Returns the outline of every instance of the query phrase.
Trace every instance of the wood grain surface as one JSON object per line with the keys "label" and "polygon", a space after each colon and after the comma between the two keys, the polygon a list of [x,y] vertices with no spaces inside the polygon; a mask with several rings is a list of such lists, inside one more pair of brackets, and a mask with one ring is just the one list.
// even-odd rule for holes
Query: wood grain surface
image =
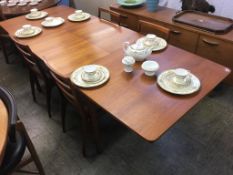
{"label": "wood grain surface", "polygon": [[[140,62],[135,64],[133,73],[124,73],[121,61],[124,55],[122,45],[124,41],[128,41],[132,42],[142,36],[138,33],[130,30],[126,28],[102,21],[92,15],[90,20],[79,23],[74,23],[67,20],[61,27],[47,29],[43,27],[43,32],[38,36],[28,39],[17,39],[18,42],[29,45],[33,52],[46,62],[49,68],[62,76],[67,77],[78,67],[88,64],[99,64],[107,67],[110,72],[110,80],[104,85],[100,87],[92,89],[82,89],[82,93],[95,103],[111,114],[116,119],[148,141],[155,141],[184,115],[188,111],[204,97],[230,73],[229,69],[196,55],[170,45],[166,49],[161,52],[155,52],[147,59],[158,61],[160,68],[155,77],[148,77],[144,75]],[[173,95],[159,88],[156,82],[157,75],[166,70],[180,67],[188,69],[200,79],[202,85],[200,91],[194,94],[185,96]],[[13,19],[2,22],[0,24],[10,35],[15,40],[14,33],[18,29],[24,24],[28,23],[33,25],[40,26],[41,20],[37,21],[28,21],[23,17],[18,17]],[[59,16],[66,19],[68,15],[74,12],[74,9],[66,7],[60,6],[45,10],[52,16]]]}
{"label": "wood grain surface", "polygon": [[0,165],[2,161],[3,160],[5,148],[7,139],[8,127],[8,114],[7,109],[6,109],[4,104],[1,100],[0,98]]}

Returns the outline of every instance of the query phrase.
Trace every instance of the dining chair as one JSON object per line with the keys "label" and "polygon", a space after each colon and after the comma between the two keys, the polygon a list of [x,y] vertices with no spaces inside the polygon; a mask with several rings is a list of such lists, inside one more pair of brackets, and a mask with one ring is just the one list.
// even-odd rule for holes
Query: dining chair
{"label": "dining chair", "polygon": [[[55,82],[61,93],[61,116],[62,126],[63,132],[66,132],[66,127],[65,123],[66,111],[67,102],[68,102],[74,106],[76,107],[76,103],[77,104],[75,100],[76,100],[72,93],[70,86],[70,82],[69,78],[65,78],[57,74],[51,70],[50,71],[50,72]],[[78,106],[77,110],[79,108]]]}
{"label": "dining chair", "polygon": [[[17,115],[17,111],[15,101],[11,93],[6,89],[2,87],[0,87],[0,98],[3,102],[7,109],[8,117],[8,133],[7,137],[8,137],[4,154],[3,160],[0,166],[0,174],[3,175],[8,175],[16,171],[23,173],[31,173],[33,174],[38,173],[41,175],[45,175],[45,173],[42,165],[35,148],[27,132],[23,123],[19,119]],[[38,172],[32,172],[24,170],[21,169],[24,168],[22,167],[34,161],[35,164],[37,168]],[[23,161],[23,158],[26,148],[29,150],[30,154],[31,154],[29,158]]]}
{"label": "dining chair", "polygon": [[142,33],[140,34],[145,34],[152,33],[166,40],[167,42],[169,39],[170,33],[170,29],[167,28],[160,25],[148,22],[143,20],[139,20],[138,25],[138,32]]}
{"label": "dining chair", "polygon": [[15,46],[13,42],[6,31],[1,27],[0,28],[0,47],[3,53],[4,58],[6,63],[9,64],[10,62],[9,56],[16,52]]}
{"label": "dining chair", "polygon": [[[106,9],[99,7],[98,10],[98,17],[103,20],[105,20],[112,23],[112,22],[117,24],[120,25],[121,25],[121,18],[120,14],[111,10]],[[107,13],[109,16],[106,16]],[[105,13],[105,17],[104,15]]]}
{"label": "dining chair", "polygon": [[36,103],[35,85],[40,93],[42,90],[39,81],[39,79],[43,81],[45,86],[46,94],[46,101],[48,114],[51,119],[51,92],[54,86],[54,83],[52,77],[51,77],[48,69],[44,62],[33,53],[29,47],[21,44],[14,40],[16,47],[20,53],[29,71],[29,77],[32,95],[33,97],[33,99]]}
{"label": "dining chair", "polygon": [[[66,110],[67,102],[69,102],[74,108],[80,116],[81,118],[82,125],[81,125],[83,145],[82,152],[83,150],[83,155],[86,156],[86,151],[87,141],[91,132],[95,133],[94,134],[90,136],[94,136],[95,142],[96,143],[97,143],[97,136],[99,137],[97,129],[96,117],[93,113],[93,108],[90,107],[94,105],[89,104],[87,99],[83,96],[81,94],[76,88],[72,88],[72,84],[69,78],[63,77],[58,74],[50,69],[50,72],[56,83],[61,92],[61,115],[63,130],[63,132],[66,132],[65,121]],[[96,144],[97,149],[98,152],[102,152],[99,150],[101,150],[99,144],[100,141],[98,140],[98,145]]]}

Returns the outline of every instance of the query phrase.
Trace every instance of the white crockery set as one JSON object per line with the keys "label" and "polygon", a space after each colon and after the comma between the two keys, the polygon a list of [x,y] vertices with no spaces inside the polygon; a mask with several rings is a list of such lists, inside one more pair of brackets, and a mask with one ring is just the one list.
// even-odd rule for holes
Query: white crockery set
{"label": "white crockery set", "polygon": [[[42,31],[43,30],[39,27],[29,25],[31,24],[25,24],[27,25],[23,25],[20,29],[16,31],[15,36],[19,38],[26,38],[35,36],[41,33]],[[50,16],[46,18],[45,19],[45,20],[41,22],[41,25],[44,27],[56,27],[62,25],[65,21],[66,20],[60,17],[54,17]],[[76,10],[73,14],[69,15],[68,18],[71,21],[80,22],[88,19],[92,16],[91,15],[82,11],[83,10]],[[30,10],[30,13],[25,16],[27,19],[32,20],[36,20],[41,19],[47,16],[48,14],[47,12],[43,11],[38,11],[38,9],[34,8]],[[30,0],[30,2],[40,1],[42,0]],[[19,0],[22,1],[29,1],[27,0]]]}
{"label": "white crockery set", "polygon": [[[133,71],[133,66],[135,63],[135,61],[143,61],[141,67],[144,71],[145,75],[150,76],[154,76],[159,68],[159,64],[155,61],[150,60],[146,61],[144,61],[150,54],[154,51],[164,49],[167,45],[166,41],[160,38],[155,35],[151,34],[147,34],[145,37],[138,39],[136,43],[130,45],[130,42],[125,42],[123,48],[126,56],[122,59],[122,63],[124,66],[124,71],[129,73]],[[200,89],[200,80],[194,75],[189,71],[183,68],[178,68],[174,69],[171,69],[163,72],[158,76],[157,81],[159,86],[163,89],[171,93],[175,94],[184,95],[194,93]]]}
{"label": "white crockery set", "polygon": [[2,6],[7,5],[9,7],[13,7],[17,5],[20,6],[26,6],[29,2],[29,5],[36,5],[43,0],[13,0],[5,1],[7,0],[2,0],[1,2],[0,0],[0,5]]}

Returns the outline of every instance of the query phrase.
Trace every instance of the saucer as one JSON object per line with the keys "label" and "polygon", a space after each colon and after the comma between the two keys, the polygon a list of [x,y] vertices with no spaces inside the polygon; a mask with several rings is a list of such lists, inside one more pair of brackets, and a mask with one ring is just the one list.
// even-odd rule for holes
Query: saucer
{"label": "saucer", "polygon": [[62,25],[65,21],[63,18],[59,17],[54,17],[53,21],[51,22],[44,21],[40,24],[44,27],[56,27]]}
{"label": "saucer", "polygon": [[172,94],[185,95],[191,94],[196,92],[200,89],[201,85],[200,80],[194,75],[190,73],[190,82],[182,85],[180,84],[175,83],[174,80],[175,75],[174,70],[168,70],[166,71],[165,71],[158,76],[157,82],[160,87],[166,91],[172,93]]}
{"label": "saucer", "polygon": [[26,6],[28,4],[26,3],[19,3],[18,6]]}
{"label": "saucer", "polygon": [[26,33],[24,33],[22,28],[18,30],[15,32],[15,36],[19,38],[27,38],[35,36],[41,33],[42,31],[42,29],[40,27],[32,26],[32,30],[33,32],[25,34]]}
{"label": "saucer", "polygon": [[12,7],[16,6],[16,3],[11,3],[7,4],[8,7]]}
{"label": "saucer", "polygon": [[77,22],[84,21],[90,18],[92,16],[88,13],[83,13],[83,17],[79,18],[77,18],[75,14],[72,14],[68,16],[68,18],[70,21]]}
{"label": "saucer", "polygon": [[32,20],[41,19],[47,16],[49,14],[47,12],[43,11],[41,11],[40,15],[36,16],[31,16],[31,14],[30,13],[25,16],[26,18],[27,19]]}
{"label": "saucer", "polygon": [[99,75],[99,77],[93,81],[87,81],[83,79],[85,74],[83,68],[84,66],[81,67],[77,69],[71,74],[70,79],[74,84],[80,87],[86,88],[90,88],[99,86],[105,83],[109,79],[110,75],[109,71],[106,67],[99,65],[94,65],[97,67],[97,71]]}
{"label": "saucer", "polygon": [[[167,41],[162,38],[158,37],[156,39],[156,44],[158,42],[158,44],[157,44],[152,45],[152,51],[157,51],[162,50],[167,47]],[[137,42],[141,42],[145,45],[144,46],[148,47],[149,46],[145,44],[146,38],[147,37],[143,37],[139,39],[138,38]]]}

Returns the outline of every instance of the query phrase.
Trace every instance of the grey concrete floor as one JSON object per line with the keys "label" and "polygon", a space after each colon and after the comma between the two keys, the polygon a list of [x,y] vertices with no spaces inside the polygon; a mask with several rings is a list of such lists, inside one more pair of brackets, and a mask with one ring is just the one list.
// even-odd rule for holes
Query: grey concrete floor
{"label": "grey concrete floor", "polygon": [[[71,107],[68,108],[67,117],[67,133],[62,133],[59,111],[59,98],[56,91],[53,93],[52,120],[48,117],[45,104],[45,95],[37,93],[38,103],[33,102],[30,89],[27,70],[22,65],[17,57],[11,58],[14,63],[7,65],[4,61],[2,54],[0,52],[0,85],[8,87],[16,98],[19,116],[24,123],[40,157],[47,175],[198,175],[233,175],[233,87],[222,85],[204,99],[157,141],[153,143],[148,143],[132,132],[117,122],[107,116],[103,116],[100,121],[101,130],[103,135],[104,145],[104,151],[102,154],[84,158],[81,150],[80,121],[78,116]],[[35,169],[34,165],[32,164],[25,169]]]}

